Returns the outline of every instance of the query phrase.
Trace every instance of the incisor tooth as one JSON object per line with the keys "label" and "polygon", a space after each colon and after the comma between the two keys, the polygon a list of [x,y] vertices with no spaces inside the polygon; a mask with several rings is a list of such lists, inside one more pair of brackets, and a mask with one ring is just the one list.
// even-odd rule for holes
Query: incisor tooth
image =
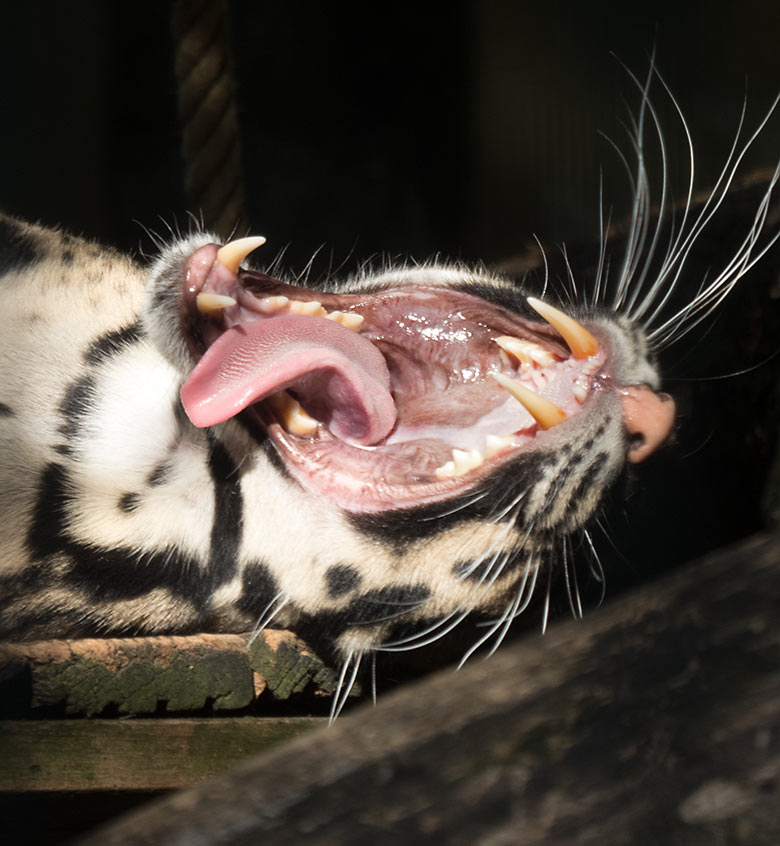
{"label": "incisor tooth", "polygon": [[514,446],[514,440],[512,436],[501,436],[489,434],[486,438],[485,448],[483,452],[485,458],[490,458]]}
{"label": "incisor tooth", "polygon": [[211,315],[219,313],[229,306],[236,305],[236,300],[232,297],[209,292],[200,292],[196,298],[196,307],[202,314]]}
{"label": "incisor tooth", "polygon": [[561,423],[567,418],[565,412],[549,401],[545,399],[516,380],[496,371],[489,374],[516,399],[520,402],[542,429],[548,429]]}
{"label": "incisor tooth", "polygon": [[253,236],[232,241],[220,248],[217,254],[217,260],[221,265],[235,274],[237,274],[240,266],[247,255],[266,242],[266,238],[262,236]]}
{"label": "incisor tooth", "polygon": [[569,347],[575,359],[584,359],[596,354],[599,348],[598,341],[580,324],[572,318],[556,308],[533,297],[528,297],[527,302],[536,312],[559,332]]}
{"label": "incisor tooth", "polygon": [[534,362],[542,366],[547,366],[556,360],[552,353],[535,343],[511,336],[500,336],[493,339],[501,349],[510,354],[519,361],[524,369],[530,368]]}
{"label": "incisor tooth", "polygon": [[273,411],[287,432],[302,436],[314,434],[319,422],[305,412],[298,401],[285,391],[283,391],[268,398]]}

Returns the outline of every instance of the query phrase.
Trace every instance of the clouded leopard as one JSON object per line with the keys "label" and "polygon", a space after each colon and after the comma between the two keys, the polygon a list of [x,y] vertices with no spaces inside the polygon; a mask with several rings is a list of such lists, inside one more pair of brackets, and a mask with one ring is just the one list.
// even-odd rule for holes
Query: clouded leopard
{"label": "clouded leopard", "polygon": [[[303,287],[253,263],[262,239],[239,239],[223,246],[203,231],[165,243],[151,266],[74,236],[6,217],[0,218],[0,362],[0,637],[25,638],[253,629],[272,622],[297,629],[332,648],[349,680],[368,651],[412,649],[447,633],[473,611],[491,620],[472,647],[497,643],[571,548],[573,536],[591,543],[588,526],[626,463],[643,460],[668,437],[674,422],[674,402],[661,388],[654,352],[708,315],[774,239],[764,228],[777,170],[738,249],[682,308],[666,303],[702,233],[727,193],[750,140],[737,143],[707,204],[693,213],[692,184],[669,235],[650,223],[651,200],[643,144],[647,120],[666,159],[662,135],[645,92],[638,118],[634,206],[621,263],[609,267],[606,236],[590,292],[575,306],[553,302],[546,285],[533,297],[514,279],[458,265],[395,266]],[[663,187],[658,218],[670,209],[669,188]]]}

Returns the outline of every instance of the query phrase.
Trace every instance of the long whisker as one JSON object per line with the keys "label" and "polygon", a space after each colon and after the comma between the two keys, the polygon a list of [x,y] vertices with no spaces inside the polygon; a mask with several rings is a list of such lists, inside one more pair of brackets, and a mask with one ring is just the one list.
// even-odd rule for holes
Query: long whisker
{"label": "long whisker", "polygon": [[[340,713],[344,706],[354,685],[362,659],[362,653],[358,653],[354,650],[350,650],[342,665],[342,669],[340,674],[331,708],[329,719],[329,725],[332,725]],[[349,680],[346,685],[344,683],[347,672],[351,663],[354,664]]]}

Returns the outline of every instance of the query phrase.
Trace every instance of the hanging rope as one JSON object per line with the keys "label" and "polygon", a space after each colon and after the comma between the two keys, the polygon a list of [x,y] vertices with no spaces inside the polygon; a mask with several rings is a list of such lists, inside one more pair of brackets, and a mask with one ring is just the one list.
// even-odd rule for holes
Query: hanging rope
{"label": "hanging rope", "polygon": [[201,213],[205,227],[226,239],[238,226],[243,217],[243,188],[239,133],[234,81],[229,48],[228,6],[226,0],[173,0],[171,7],[171,24],[175,53],[175,72],[178,89],[178,108],[182,137],[182,150],[185,190],[192,209]]}

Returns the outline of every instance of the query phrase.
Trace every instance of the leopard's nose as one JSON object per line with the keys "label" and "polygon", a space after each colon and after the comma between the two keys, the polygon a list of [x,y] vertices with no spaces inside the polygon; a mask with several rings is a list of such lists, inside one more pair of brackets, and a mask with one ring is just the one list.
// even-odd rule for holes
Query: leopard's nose
{"label": "leopard's nose", "polygon": [[674,425],[676,409],[674,400],[669,394],[661,392],[656,393],[647,386],[631,386],[622,390],[621,395],[624,422],[630,437],[628,459],[635,464],[647,458],[669,438]]}

